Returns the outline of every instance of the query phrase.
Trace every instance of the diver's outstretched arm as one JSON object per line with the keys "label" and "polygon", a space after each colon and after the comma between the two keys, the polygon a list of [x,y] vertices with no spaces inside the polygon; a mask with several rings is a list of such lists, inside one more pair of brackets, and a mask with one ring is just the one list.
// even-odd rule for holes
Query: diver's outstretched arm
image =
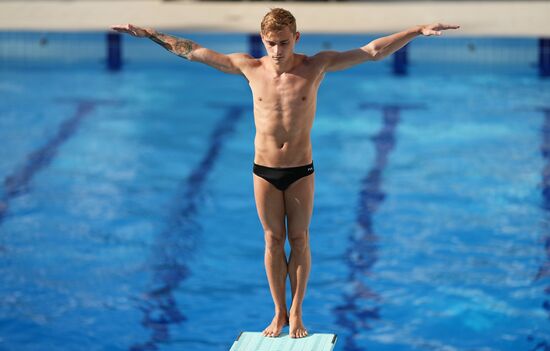
{"label": "diver's outstretched arm", "polygon": [[118,32],[126,33],[136,37],[144,38],[148,38],[155,42],[174,54],[185,59],[192,61],[200,62],[215,68],[226,73],[242,74],[242,67],[246,64],[248,60],[253,60],[252,56],[242,53],[230,54],[226,55],[203,47],[196,43],[188,39],[176,37],[161,33],[151,28],[142,28],[129,24],[124,25],[114,25],[110,28]]}
{"label": "diver's outstretched arm", "polygon": [[429,36],[435,35],[437,36],[441,35],[443,30],[453,29],[457,29],[461,26],[455,25],[450,25],[438,23],[416,26],[412,28],[380,38],[374,40],[363,47],[343,52],[329,51],[323,51],[314,56],[316,58],[322,61],[325,71],[335,71],[342,70],[367,61],[375,61],[380,60],[394,53],[416,37],[420,35]]}

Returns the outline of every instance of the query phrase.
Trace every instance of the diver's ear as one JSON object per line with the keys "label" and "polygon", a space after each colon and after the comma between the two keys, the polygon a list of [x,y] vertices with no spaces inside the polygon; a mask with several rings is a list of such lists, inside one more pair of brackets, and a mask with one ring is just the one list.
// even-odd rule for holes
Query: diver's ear
{"label": "diver's ear", "polygon": [[300,37],[300,32],[296,32],[295,38],[295,42],[299,42],[298,41]]}

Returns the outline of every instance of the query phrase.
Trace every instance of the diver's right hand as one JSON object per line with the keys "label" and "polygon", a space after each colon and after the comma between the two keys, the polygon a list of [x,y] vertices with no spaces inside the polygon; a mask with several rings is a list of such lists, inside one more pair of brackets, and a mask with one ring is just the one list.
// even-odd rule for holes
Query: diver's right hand
{"label": "diver's right hand", "polygon": [[151,33],[151,30],[138,27],[131,24],[127,24],[125,25],[112,25],[111,28],[112,29],[118,32],[122,33],[126,33],[136,37],[150,37]]}

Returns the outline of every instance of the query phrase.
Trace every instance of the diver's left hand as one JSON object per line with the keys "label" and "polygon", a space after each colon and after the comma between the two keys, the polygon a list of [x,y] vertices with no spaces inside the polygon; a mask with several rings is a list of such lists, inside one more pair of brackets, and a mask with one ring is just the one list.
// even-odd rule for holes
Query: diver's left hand
{"label": "diver's left hand", "polygon": [[450,25],[438,23],[432,23],[434,24],[425,25],[421,26],[420,31],[421,34],[425,36],[430,36],[434,35],[437,36],[441,35],[443,30],[453,29],[457,29],[461,27],[458,25]]}

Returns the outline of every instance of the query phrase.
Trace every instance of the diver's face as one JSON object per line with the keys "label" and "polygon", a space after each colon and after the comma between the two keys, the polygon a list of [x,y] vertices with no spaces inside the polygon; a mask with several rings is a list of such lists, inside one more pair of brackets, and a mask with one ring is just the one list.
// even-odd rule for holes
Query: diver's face
{"label": "diver's face", "polygon": [[278,65],[282,64],[288,60],[293,56],[294,47],[299,38],[299,33],[293,34],[288,27],[284,27],[282,30],[276,31],[270,31],[262,35],[262,40],[267,52],[267,54],[274,63]]}

